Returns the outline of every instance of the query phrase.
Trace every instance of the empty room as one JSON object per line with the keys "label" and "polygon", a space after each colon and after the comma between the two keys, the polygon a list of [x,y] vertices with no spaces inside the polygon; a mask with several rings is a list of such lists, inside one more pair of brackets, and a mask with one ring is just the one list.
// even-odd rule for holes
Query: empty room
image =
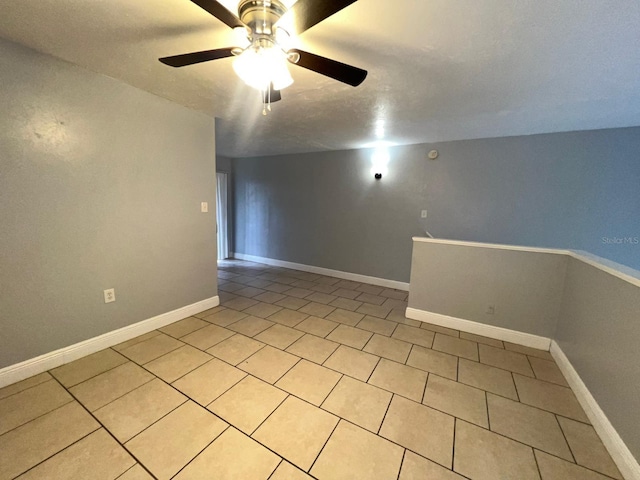
{"label": "empty room", "polygon": [[633,0],[446,0],[148,0],[144,1],[8,0],[0,3],[0,479],[206,480],[640,480],[640,3]]}

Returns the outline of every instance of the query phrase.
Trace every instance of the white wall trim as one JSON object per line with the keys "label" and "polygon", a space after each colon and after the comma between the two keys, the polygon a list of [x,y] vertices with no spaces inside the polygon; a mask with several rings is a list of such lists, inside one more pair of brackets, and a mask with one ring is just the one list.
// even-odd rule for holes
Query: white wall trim
{"label": "white wall trim", "polygon": [[209,298],[153,317],[86,340],[39,356],[4,368],[0,369],[0,388],[54,368],[98,351],[123,342],[187,317],[201,312],[219,305],[220,301],[218,296]]}
{"label": "white wall trim", "polygon": [[599,436],[623,476],[627,480],[640,480],[640,465],[619,435],[584,383],[575,369],[556,341],[552,339],[550,352],[555,360]]}
{"label": "white wall trim", "polygon": [[529,347],[549,351],[551,340],[548,338],[504,328],[480,323],[468,320],[409,307],[406,310],[406,317],[412,319],[474,334],[505,341]]}
{"label": "white wall trim", "polygon": [[232,257],[237,259],[298,270],[323,275],[330,276],[347,280],[375,285],[383,287],[406,291],[409,291],[409,283],[352,273],[329,269],[321,267],[307,265],[280,260],[238,253],[231,253]]}
{"label": "white wall trim", "polygon": [[559,254],[572,257],[628,282],[636,286],[640,286],[640,271],[631,268],[586,252],[571,250],[524,246],[475,242],[443,239],[435,239],[424,237],[412,237],[413,241],[419,243],[432,243],[459,246],[464,246],[495,249],[518,251],[536,253]]}

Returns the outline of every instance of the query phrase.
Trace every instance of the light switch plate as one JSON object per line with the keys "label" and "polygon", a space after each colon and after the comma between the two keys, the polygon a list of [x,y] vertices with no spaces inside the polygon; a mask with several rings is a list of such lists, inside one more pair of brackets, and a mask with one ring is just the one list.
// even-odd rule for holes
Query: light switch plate
{"label": "light switch plate", "polygon": [[201,212],[204,213],[208,213],[208,202],[201,202]]}

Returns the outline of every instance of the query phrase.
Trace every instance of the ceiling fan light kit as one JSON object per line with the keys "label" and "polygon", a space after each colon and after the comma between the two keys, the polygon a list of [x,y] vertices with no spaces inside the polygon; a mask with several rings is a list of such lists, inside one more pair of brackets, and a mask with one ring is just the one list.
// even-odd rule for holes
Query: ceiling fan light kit
{"label": "ceiling fan light kit", "polygon": [[280,91],[294,82],[288,69],[288,63],[308,69],[355,87],[362,83],[367,75],[366,71],[340,62],[296,49],[285,49],[289,42],[289,32],[279,25],[281,18],[286,15],[291,17],[295,32],[299,34],[346,7],[357,0],[298,0],[289,10],[278,0],[242,0],[238,7],[239,19],[216,0],[190,0],[231,28],[245,28],[249,45],[245,48],[235,47],[196,52],[160,58],[161,63],[174,67],[180,67],[235,56],[233,67],[237,75],[248,85],[260,91],[263,105],[263,115],[270,109],[270,104],[281,99]]}

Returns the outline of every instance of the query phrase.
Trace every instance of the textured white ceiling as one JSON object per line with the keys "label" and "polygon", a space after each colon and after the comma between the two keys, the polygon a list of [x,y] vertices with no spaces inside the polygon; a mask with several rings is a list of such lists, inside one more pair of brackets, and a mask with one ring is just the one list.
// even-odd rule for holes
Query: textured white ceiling
{"label": "textured white ceiling", "polygon": [[[294,84],[282,92],[283,98],[266,118],[262,116],[259,96],[234,75],[230,58],[179,69],[168,68],[156,60],[162,56],[236,45],[235,32],[187,0],[5,0],[0,6],[0,35],[135,86],[218,118],[217,139],[218,153],[234,157],[355,148],[381,141],[400,144],[640,125],[640,2],[633,0],[360,0],[295,39],[297,47],[369,70],[369,76],[360,87],[353,88],[301,68],[291,67]],[[235,1],[223,0],[224,5],[235,12]]]}

